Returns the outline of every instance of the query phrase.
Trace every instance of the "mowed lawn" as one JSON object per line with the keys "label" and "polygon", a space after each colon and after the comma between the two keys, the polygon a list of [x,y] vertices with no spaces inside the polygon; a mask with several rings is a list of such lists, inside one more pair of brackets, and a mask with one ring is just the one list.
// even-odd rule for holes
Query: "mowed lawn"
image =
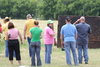
{"label": "mowed lawn", "polygon": [[[53,46],[52,57],[51,64],[49,65],[45,64],[44,61],[45,51],[43,42],[43,38],[41,41],[42,43],[41,52],[42,66],[43,67],[69,67],[66,63],[65,52],[63,51],[60,50],[62,49],[55,47],[57,46]],[[100,49],[89,49],[89,64],[84,64],[84,63],[79,65],[78,67],[100,67]],[[6,59],[4,56],[5,45],[4,47],[4,40],[1,40],[0,43],[0,67],[19,67],[19,66],[16,60],[14,58],[14,63],[12,66],[10,63],[7,57]],[[28,50],[28,46],[26,40],[22,40],[24,41],[23,45],[22,43],[20,47],[21,51],[22,65],[27,66],[25,67],[30,67],[31,63],[31,58],[29,56]],[[22,35],[23,35],[23,31],[25,20],[12,20],[17,28],[19,29]],[[46,22],[48,21],[45,21],[39,20],[40,24],[40,28],[42,28],[43,32],[45,27],[46,27]],[[56,34],[57,34],[57,21],[55,21],[54,26]],[[74,65],[71,67],[76,67]],[[2,23],[2,20],[1,21]]]}

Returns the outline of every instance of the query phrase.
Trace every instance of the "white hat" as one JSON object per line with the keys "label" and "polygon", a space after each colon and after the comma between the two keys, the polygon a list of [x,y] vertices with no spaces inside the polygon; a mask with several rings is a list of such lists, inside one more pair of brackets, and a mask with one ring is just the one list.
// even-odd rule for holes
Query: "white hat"
{"label": "white hat", "polygon": [[53,23],[53,21],[52,20],[48,20],[47,23],[48,24]]}
{"label": "white hat", "polygon": [[6,20],[7,19],[11,19],[8,17],[3,18]]}

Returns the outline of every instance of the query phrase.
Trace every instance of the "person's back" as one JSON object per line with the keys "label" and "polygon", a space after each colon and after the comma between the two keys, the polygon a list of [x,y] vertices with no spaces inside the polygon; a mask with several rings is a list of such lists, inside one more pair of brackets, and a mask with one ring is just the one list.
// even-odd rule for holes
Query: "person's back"
{"label": "person's back", "polygon": [[4,22],[4,24],[2,26],[2,31],[4,35],[5,43],[5,48],[6,46],[5,53],[5,57],[8,57],[9,56],[8,45],[8,40],[6,38],[6,34],[8,30],[8,24],[10,20],[10,18],[9,17],[5,17]]}
{"label": "person's back", "polygon": [[40,41],[40,38],[42,30],[38,27],[34,27],[30,29],[31,35],[31,39],[32,37],[31,42],[35,42]]}
{"label": "person's back", "polygon": [[5,34],[8,30],[8,25],[10,20],[9,17],[5,17],[4,22],[4,24],[2,26],[2,30],[4,33]]}
{"label": "person's back", "polygon": [[76,26],[78,33],[78,37],[81,37],[79,38],[84,37],[88,37],[88,35],[90,32],[90,25],[84,22],[85,23],[80,23],[76,25]]}
{"label": "person's back", "polygon": [[75,41],[75,36],[77,31],[75,26],[70,23],[71,24],[67,24],[62,27],[63,31],[62,29],[64,35],[64,39],[65,43],[67,41]]}
{"label": "person's back", "polygon": [[41,47],[41,43],[40,38],[41,40],[40,36],[41,38],[42,29],[39,28],[39,22],[38,21],[34,21],[34,25],[36,26],[30,29],[31,37],[31,41],[30,46],[32,55],[31,56],[31,66],[36,66],[36,62],[35,64],[36,60],[35,62],[35,55],[37,59],[37,66],[41,66],[42,64],[40,54]]}
{"label": "person's back", "polygon": [[18,37],[18,35],[22,44],[22,37],[19,31],[18,32],[18,28],[17,30],[12,22],[9,22],[8,26],[8,30],[6,36],[7,41],[8,39],[8,44],[9,56],[9,60],[11,63],[12,65],[13,63],[13,58],[14,54],[13,56],[14,53],[12,52],[15,52],[16,58],[16,59],[20,65],[21,63],[21,61],[20,50]]}
{"label": "person's back", "polygon": [[82,22],[76,25],[76,26],[78,33],[78,37],[77,42],[78,44],[83,45],[87,43],[88,43],[88,37],[89,33],[91,33],[90,25],[84,22]]}
{"label": "person's back", "polygon": [[[77,20],[74,24],[75,24],[77,25],[76,26],[78,33],[77,43],[78,53],[78,59],[80,64],[82,64],[82,60],[84,56],[84,60],[85,64],[88,64],[88,36],[90,32],[91,34],[91,30],[90,25],[85,22],[85,17],[83,16],[81,17],[79,17],[81,18]],[[77,24],[75,23],[78,23],[79,21],[79,24]],[[82,55],[82,53],[83,53],[83,54]]]}
{"label": "person's back", "polygon": [[19,33],[18,29],[14,28],[9,30],[8,31],[9,38],[10,40],[17,39],[18,39]]}
{"label": "person's back", "polygon": [[[34,28],[34,21],[31,15],[29,14],[26,16],[27,20],[24,27],[24,39],[27,39],[28,45],[30,45],[31,38],[30,37],[31,33],[30,35],[30,30],[33,26]],[[29,46],[29,54],[31,58],[31,48]]]}
{"label": "person's back", "polygon": [[34,20],[32,19],[28,19],[25,24],[26,24],[26,29],[27,27],[26,32],[26,36],[30,36],[30,34],[29,30],[33,27],[34,27]]}
{"label": "person's back", "polygon": [[[71,58],[70,49],[72,51],[74,60],[74,64],[77,66],[78,65],[78,61],[76,51],[76,42],[77,34],[77,30],[75,26],[71,24],[71,20],[68,16],[65,21],[66,21],[66,25],[65,25],[61,28],[61,32],[60,35],[61,33],[60,39],[61,37],[61,44],[63,45],[64,42],[64,46],[66,55],[66,62],[68,65],[72,65]],[[64,41],[63,42],[63,40],[64,40]]]}
{"label": "person's back", "polygon": [[[8,31],[8,23],[10,22],[5,22],[7,23],[4,23],[2,27],[2,32],[3,30],[4,34]],[[6,40],[6,39],[5,38],[5,40]]]}

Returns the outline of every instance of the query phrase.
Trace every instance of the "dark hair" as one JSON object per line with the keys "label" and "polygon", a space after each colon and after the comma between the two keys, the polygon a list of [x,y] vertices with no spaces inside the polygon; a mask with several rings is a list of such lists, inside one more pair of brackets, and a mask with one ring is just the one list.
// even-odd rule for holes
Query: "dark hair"
{"label": "dark hair", "polygon": [[11,20],[10,19],[6,19],[3,21],[7,22]]}
{"label": "dark hair", "polygon": [[51,27],[50,24],[51,23],[47,24],[47,26],[53,30],[54,30],[54,27]]}
{"label": "dark hair", "polygon": [[66,17],[65,20],[67,20],[69,23],[71,20],[71,18],[70,17]]}
{"label": "dark hair", "polygon": [[8,29],[14,28],[14,24],[11,22],[9,22],[8,27]]}
{"label": "dark hair", "polygon": [[38,21],[34,21],[34,25],[39,25],[39,22]]}

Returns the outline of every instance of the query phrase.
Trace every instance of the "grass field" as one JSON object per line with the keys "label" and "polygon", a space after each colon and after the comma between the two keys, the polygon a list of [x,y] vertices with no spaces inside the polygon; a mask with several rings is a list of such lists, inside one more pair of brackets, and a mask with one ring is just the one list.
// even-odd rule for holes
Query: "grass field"
{"label": "grass field", "polygon": [[[57,46],[53,46],[52,59],[51,63],[52,64],[48,65],[44,63],[44,58],[45,52],[44,54],[45,50],[44,52],[43,38],[41,41],[42,41],[41,55],[42,63],[42,67],[69,67],[66,63],[65,58],[66,60],[65,56],[65,52],[63,51],[60,50],[62,49],[55,47]],[[100,49],[89,49],[89,64],[87,64],[87,65],[83,63],[84,64],[81,64],[77,67],[100,67]],[[0,42],[0,67],[19,67],[19,66],[16,60],[14,58],[14,64],[12,65],[10,64],[8,58],[5,58],[4,55],[4,48],[5,50],[4,45],[4,40],[3,40],[1,41]],[[28,46],[26,40],[24,40],[24,44],[21,44],[21,51],[22,65],[27,66],[25,67],[30,67],[31,63],[31,60],[28,54]],[[13,21],[15,25],[21,32],[23,35],[23,31],[24,25],[25,20],[13,20]],[[44,31],[44,29],[46,26],[46,21],[40,21],[40,26]],[[54,26],[57,34],[57,21],[55,21]],[[71,67],[76,67],[74,65]]]}

